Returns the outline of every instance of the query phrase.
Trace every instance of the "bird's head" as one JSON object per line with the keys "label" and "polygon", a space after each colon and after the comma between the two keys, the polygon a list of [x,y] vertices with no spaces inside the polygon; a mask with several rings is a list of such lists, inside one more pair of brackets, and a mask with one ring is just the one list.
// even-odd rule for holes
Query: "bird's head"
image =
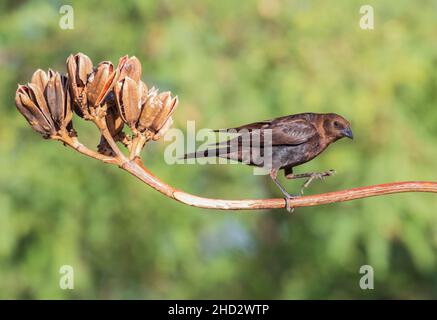
{"label": "bird's head", "polygon": [[346,119],[339,115],[335,114],[326,114],[323,123],[323,125],[326,135],[334,140],[337,140],[346,137],[353,139],[353,134],[351,129],[350,124]]}

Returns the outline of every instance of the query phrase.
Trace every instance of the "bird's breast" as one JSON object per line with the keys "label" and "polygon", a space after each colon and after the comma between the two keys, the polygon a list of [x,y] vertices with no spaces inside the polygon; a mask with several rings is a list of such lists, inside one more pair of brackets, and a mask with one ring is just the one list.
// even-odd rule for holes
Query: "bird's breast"
{"label": "bird's breast", "polygon": [[276,146],[273,148],[272,157],[273,166],[279,168],[289,167],[289,166],[293,167],[307,162],[313,159],[326,149],[327,145],[322,144],[318,141],[311,141],[295,146]]}

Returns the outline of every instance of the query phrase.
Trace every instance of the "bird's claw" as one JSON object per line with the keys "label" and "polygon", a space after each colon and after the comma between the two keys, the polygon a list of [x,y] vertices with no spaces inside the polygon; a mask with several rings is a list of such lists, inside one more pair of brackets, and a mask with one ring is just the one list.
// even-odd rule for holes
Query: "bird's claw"
{"label": "bird's claw", "polygon": [[313,180],[318,179],[322,180],[322,181],[327,177],[334,175],[336,172],[334,169],[330,169],[330,170],[323,172],[316,173],[312,173],[311,175],[305,182],[302,186],[300,192],[302,196],[304,193],[304,189],[308,187],[311,183]]}
{"label": "bird's claw", "polygon": [[291,215],[293,213],[295,208],[290,206],[290,204],[289,200],[291,200],[299,196],[295,196],[288,194],[286,194],[284,199],[286,204],[285,209],[286,207],[287,213],[288,211]]}
{"label": "bird's claw", "polygon": [[335,169],[331,169],[329,170],[323,173],[325,173],[325,176],[331,176],[335,174],[336,174],[336,173]]}

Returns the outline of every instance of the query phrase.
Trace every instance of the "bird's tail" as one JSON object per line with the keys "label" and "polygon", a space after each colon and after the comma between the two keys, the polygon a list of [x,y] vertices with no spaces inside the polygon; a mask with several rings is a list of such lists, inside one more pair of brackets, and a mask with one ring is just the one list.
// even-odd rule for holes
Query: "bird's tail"
{"label": "bird's tail", "polygon": [[208,149],[191,153],[188,153],[184,155],[182,159],[200,158],[213,157],[217,157],[226,155],[228,150],[226,149],[228,148],[217,148],[215,149]]}

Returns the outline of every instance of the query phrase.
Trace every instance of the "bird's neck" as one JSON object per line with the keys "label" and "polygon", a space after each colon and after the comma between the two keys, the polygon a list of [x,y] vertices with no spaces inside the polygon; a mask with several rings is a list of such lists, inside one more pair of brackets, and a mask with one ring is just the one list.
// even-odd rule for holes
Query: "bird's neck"
{"label": "bird's neck", "polygon": [[317,115],[316,123],[317,125],[317,132],[318,130],[320,136],[321,146],[324,149],[332,143],[338,140],[340,138],[339,137],[328,134],[327,129],[326,129],[324,124],[325,118],[321,115]]}

